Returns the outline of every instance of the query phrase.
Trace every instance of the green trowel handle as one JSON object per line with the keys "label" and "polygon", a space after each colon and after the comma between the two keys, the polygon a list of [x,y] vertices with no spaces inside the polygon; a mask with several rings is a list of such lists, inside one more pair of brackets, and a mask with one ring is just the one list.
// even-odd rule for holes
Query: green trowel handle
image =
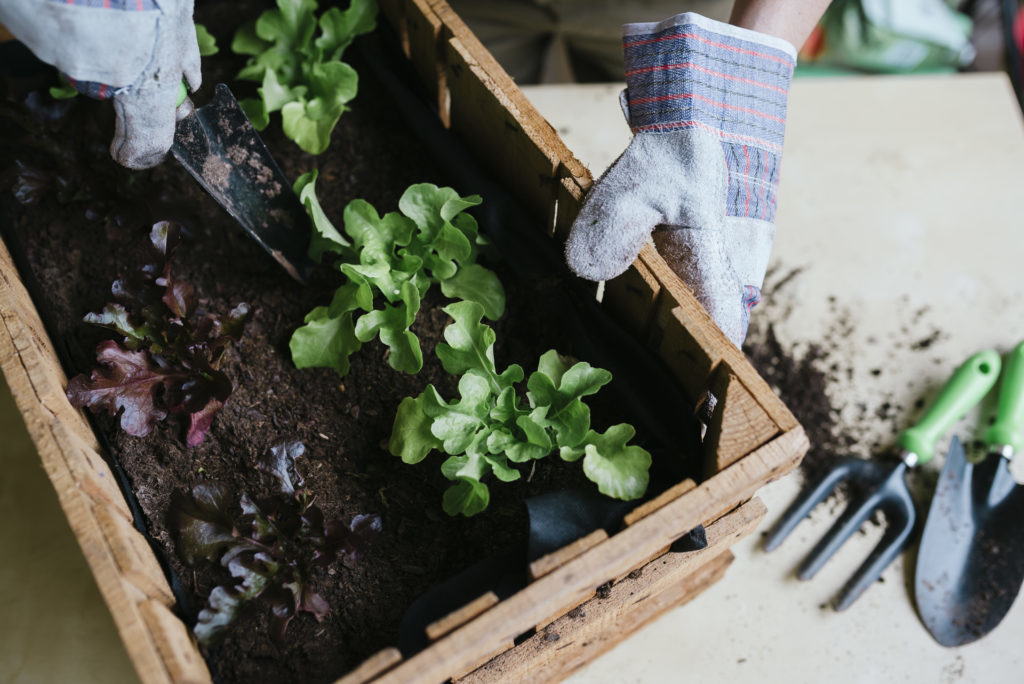
{"label": "green trowel handle", "polygon": [[997,448],[1010,447],[1014,454],[1024,447],[1024,434],[1021,429],[1024,425],[1024,341],[1010,352],[1001,382],[996,421],[986,432],[984,439],[988,446]]}
{"label": "green trowel handle", "polygon": [[184,80],[182,80],[179,85],[178,95],[177,100],[176,106],[180,107],[187,97],[188,93],[186,85]]}
{"label": "green trowel handle", "polygon": [[985,350],[975,354],[959,367],[941,390],[918,424],[902,432],[897,440],[900,448],[917,455],[917,464],[923,464],[932,459],[938,438],[980,401],[993,386],[998,378],[1001,364],[1000,356],[994,350]]}

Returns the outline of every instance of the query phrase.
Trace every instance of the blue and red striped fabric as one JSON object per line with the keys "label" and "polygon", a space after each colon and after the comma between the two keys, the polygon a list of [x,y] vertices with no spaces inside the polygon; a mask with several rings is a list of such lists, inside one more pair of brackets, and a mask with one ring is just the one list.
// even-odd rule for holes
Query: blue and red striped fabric
{"label": "blue and red striped fabric", "polygon": [[728,33],[717,32],[702,24],[684,20],[674,24],[649,25],[650,32],[629,32],[623,38],[630,122],[634,133],[665,133],[693,127],[719,136],[729,176],[725,211],[728,216],[747,217],[774,222],[779,166],[785,128],[788,91],[795,64],[793,56],[784,50]]}
{"label": "blue and red striped fabric", "polygon": [[[125,11],[149,11],[160,10],[155,0],[47,0],[59,4],[75,5],[102,10]],[[117,91],[104,84],[88,81],[78,81],[66,76],[69,84],[82,94],[95,99],[107,99],[115,95]]]}

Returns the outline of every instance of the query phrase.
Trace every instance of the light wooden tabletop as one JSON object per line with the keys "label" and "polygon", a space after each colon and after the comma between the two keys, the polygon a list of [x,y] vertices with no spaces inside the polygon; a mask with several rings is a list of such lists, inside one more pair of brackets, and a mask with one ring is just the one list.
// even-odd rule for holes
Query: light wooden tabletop
{"label": "light wooden tabletop", "polygon": [[[863,434],[850,453],[868,457],[872,444],[888,444],[920,414],[919,399],[928,400],[959,363],[983,347],[1007,351],[1024,338],[1022,198],[1024,194],[1024,126],[1008,82],[1000,73],[955,76],[871,77],[796,80],[791,91],[775,245],[763,302],[753,313],[755,328],[772,324],[782,344],[799,359],[813,343],[826,346],[830,402],[842,422]],[[1019,599],[1001,625],[980,642],[949,650],[933,641],[914,613],[911,569],[900,559],[844,614],[824,607],[876,543],[882,529],[869,524],[810,582],[797,581],[793,570],[843,509],[823,504],[774,554],[763,553],[758,532],[733,547],[737,557],[726,578],[688,605],[667,614],[573,676],[573,684],[676,681],[847,682],[1020,682],[1024,605]],[[617,105],[618,85],[525,87],[526,93],[596,176],[618,155],[630,137]],[[770,510],[762,529],[768,529],[797,494],[799,481],[791,476],[760,491]],[[978,417],[970,415],[956,431],[970,438]],[[775,292],[772,286],[797,268],[800,272]],[[1017,463],[1018,481],[1024,481],[1024,463]],[[939,471],[941,457],[927,467]]]}

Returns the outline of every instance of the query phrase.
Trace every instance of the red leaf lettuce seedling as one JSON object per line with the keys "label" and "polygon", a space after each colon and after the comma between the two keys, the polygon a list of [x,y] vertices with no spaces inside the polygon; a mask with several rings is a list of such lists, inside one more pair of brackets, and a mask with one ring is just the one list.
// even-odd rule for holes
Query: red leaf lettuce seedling
{"label": "red leaf lettuce seedling", "polygon": [[114,330],[124,337],[120,343],[110,339],[97,346],[97,360],[101,365],[89,375],[78,375],[69,382],[66,395],[75,407],[89,406],[94,412],[105,408],[112,416],[123,410],[120,421],[122,429],[134,436],[145,436],[170,413],[187,414],[190,420],[186,443],[193,447],[202,441],[214,418],[233,390],[232,382],[219,368],[225,352],[231,343],[240,339],[249,311],[246,304],[239,304],[226,316],[198,313],[193,286],[171,274],[171,259],[181,240],[180,226],[165,220],[154,225],[151,231],[144,265],[128,277],[114,282],[111,291],[117,301],[106,305],[101,312],[87,314],[84,321]]}
{"label": "red leaf lettuce seedling", "polygon": [[490,493],[484,477],[492,473],[499,481],[510,482],[522,477],[516,465],[541,459],[557,450],[564,461],[583,459],[583,472],[605,495],[624,500],[638,499],[647,488],[651,456],[644,448],[627,444],[636,432],[630,424],[618,424],[601,434],[590,428],[590,409],[582,400],[612,380],[609,372],[584,362],[572,363],[552,349],[540,357],[537,370],[528,377],[525,407],[516,388],[524,378],[523,368],[514,364],[498,374],[494,359],[495,332],[481,321],[484,309],[475,302],[458,302],[443,308],[454,320],[444,331],[445,341],[435,348],[446,371],[461,376],[458,385],[460,398],[447,403],[432,384],[417,397],[406,397],[399,405],[390,442],[390,452],[411,465],[420,462],[432,451],[442,451],[449,456],[440,467],[445,477],[455,483],[444,492],[443,509],[450,515],[473,516],[488,507]]}
{"label": "red leaf lettuce seedling", "polygon": [[421,299],[435,282],[446,297],[475,301],[491,321],[501,316],[505,306],[505,292],[495,273],[475,262],[480,249],[486,243],[474,218],[463,210],[481,203],[479,196],[460,197],[454,190],[424,183],[410,186],[399,200],[399,211],[380,216],[374,207],[359,198],[349,203],[344,212],[344,235],[330,222],[319,205],[315,192],[316,171],[300,176],[294,189],[306,206],[315,226],[309,254],[317,260],[327,253],[340,255],[336,265],[348,280],[337,290],[330,304],[313,309],[289,341],[293,360],[297,368],[330,367],[343,377],[349,372],[350,356],[365,343],[378,336],[389,349],[389,363],[394,369],[416,374],[423,364],[419,340],[410,329],[420,308]]}
{"label": "red leaf lettuce seedling", "polygon": [[201,644],[208,645],[220,638],[245,604],[261,598],[270,605],[271,636],[280,643],[292,618],[300,611],[309,612],[320,622],[330,609],[324,598],[313,589],[312,581],[316,570],[328,567],[339,554],[351,560],[357,559],[370,541],[381,532],[381,521],[378,515],[356,515],[346,524],[339,520],[325,521],[322,512],[304,486],[304,481],[295,464],[304,452],[304,445],[295,441],[276,444],[256,467],[276,480],[276,495],[257,501],[242,492],[237,509],[229,503],[229,494],[224,488],[213,484],[196,485],[189,496],[179,494],[172,500],[172,516],[177,533],[179,553],[190,567],[202,559],[217,561],[229,571],[234,579],[213,589],[194,629],[194,633]]}

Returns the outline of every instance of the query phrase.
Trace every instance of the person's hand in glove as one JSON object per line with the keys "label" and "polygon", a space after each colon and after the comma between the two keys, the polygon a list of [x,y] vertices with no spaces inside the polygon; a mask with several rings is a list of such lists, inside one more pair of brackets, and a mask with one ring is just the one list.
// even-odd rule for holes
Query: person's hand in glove
{"label": "person's hand in glove", "polygon": [[714,320],[738,347],[746,334],[750,308],[758,302],[774,235],[774,218],[789,87],[797,55],[790,41],[687,13],[653,24],[628,24],[622,27],[627,86],[622,103],[634,135],[631,144],[594,186],[572,228],[566,247],[568,264],[578,275],[595,281],[613,278],[628,268],[653,233],[656,248],[690,288]]}
{"label": "person's hand in glove", "polygon": [[110,148],[112,157],[124,166],[135,169],[149,168],[160,162],[173,142],[178,95],[183,78],[193,92],[201,86],[200,57],[193,19],[193,0],[0,0],[0,21],[40,59],[59,68],[79,92],[97,98],[113,98],[116,115],[115,134]]}

